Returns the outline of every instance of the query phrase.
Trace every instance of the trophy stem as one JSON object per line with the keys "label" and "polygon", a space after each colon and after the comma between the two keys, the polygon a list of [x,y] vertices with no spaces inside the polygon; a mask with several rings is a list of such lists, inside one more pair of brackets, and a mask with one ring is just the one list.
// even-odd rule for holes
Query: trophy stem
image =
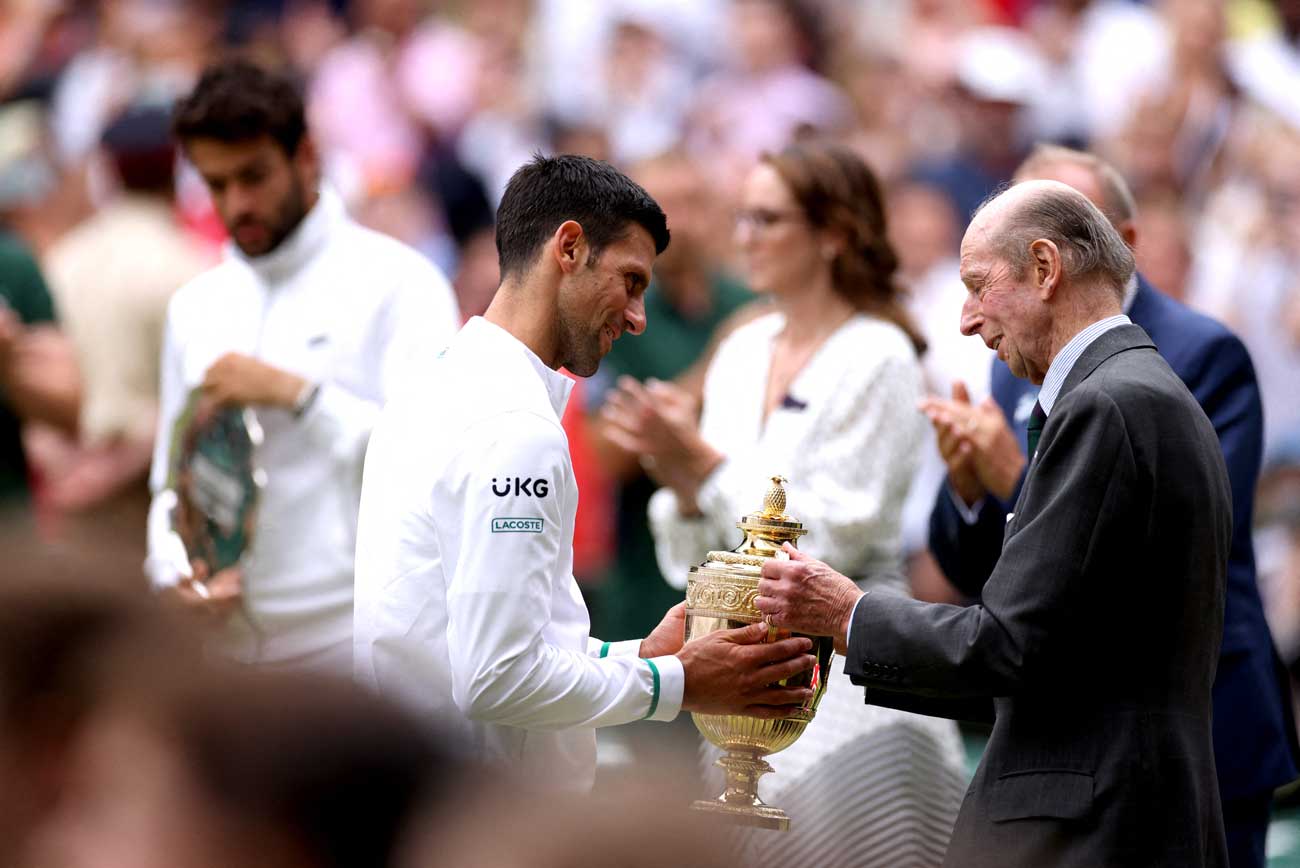
{"label": "trophy stem", "polygon": [[693,803],[692,809],[720,815],[736,824],[783,831],[789,828],[790,819],[781,809],[770,806],[762,801],[757,792],[758,779],[764,774],[774,770],[758,751],[732,748],[714,763],[725,771],[726,777],[726,787],[724,793],[715,800],[699,800]]}

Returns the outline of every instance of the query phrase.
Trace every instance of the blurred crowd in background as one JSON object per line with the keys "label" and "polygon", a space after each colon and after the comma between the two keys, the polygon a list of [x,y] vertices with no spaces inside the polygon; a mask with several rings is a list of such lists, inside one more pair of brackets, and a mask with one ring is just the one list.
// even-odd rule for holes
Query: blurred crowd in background
{"label": "blurred crowd in background", "polygon": [[[583,498],[575,563],[593,611],[593,634],[615,639],[644,635],[679,593],[659,576],[644,510],[654,487],[636,461],[603,438],[597,411],[619,375],[677,381],[698,394],[701,365],[719,331],[760,305],[736,275],[731,224],[739,183],[758,155],[809,133],[840,139],[861,153],[886,186],[889,227],[914,315],[925,333],[927,388],[944,396],[961,379],[977,401],[987,392],[991,355],[978,339],[959,335],[958,243],[971,210],[1008,178],[1037,141],[1093,150],[1119,167],[1138,198],[1138,267],[1155,287],[1228,323],[1251,350],[1265,405],[1265,457],[1256,513],[1260,587],[1281,655],[1300,673],[1300,2],[1292,0],[263,0],[8,0],[0,9],[0,495],[8,504],[0,531],[13,574],[34,574],[52,564],[120,588],[143,588],[145,482],[156,424],[157,362],[169,293],[220,257],[223,231],[197,175],[176,159],[167,114],[209,61],[236,53],[291,72],[301,83],[327,178],[360,221],[417,247],[451,277],[465,317],[483,312],[497,285],[493,211],[510,174],[534,152],[577,152],[607,159],[639,180],[664,207],[674,236],[647,300],[647,334],[619,341],[597,377],[580,383],[566,420]],[[904,520],[913,592],[926,600],[956,599],[925,553],[926,521],[944,470],[931,441]]]}

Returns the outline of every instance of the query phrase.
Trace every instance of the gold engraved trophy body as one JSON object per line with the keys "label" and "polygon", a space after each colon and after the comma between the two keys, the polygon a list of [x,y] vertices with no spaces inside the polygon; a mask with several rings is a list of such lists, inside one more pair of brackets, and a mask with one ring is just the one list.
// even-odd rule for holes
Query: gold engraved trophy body
{"label": "gold engraved trophy body", "polygon": [[[814,695],[786,718],[765,720],[739,715],[692,714],[695,724],[708,741],[726,752],[717,762],[726,774],[726,790],[718,799],[695,801],[693,809],[718,814],[739,824],[784,831],[789,828],[790,818],[779,808],[765,804],[756,793],[759,776],[774,770],[762,757],[787,748],[797,740],[812,717],[824,691],[833,653],[833,640],[829,637],[811,637],[817,662],[813,669],[781,682],[783,686],[810,687]],[[745,533],[744,543],[731,552],[709,552],[706,562],[689,570],[687,588],[686,641],[715,631],[745,626],[762,620],[762,614],[754,604],[763,563],[770,558],[785,558],[782,543],[794,543],[806,532],[801,523],[785,514],[786,500],[782,477],[776,476],[766,495],[762,509],[741,519],[736,526]],[[771,629],[768,641],[790,634]]]}

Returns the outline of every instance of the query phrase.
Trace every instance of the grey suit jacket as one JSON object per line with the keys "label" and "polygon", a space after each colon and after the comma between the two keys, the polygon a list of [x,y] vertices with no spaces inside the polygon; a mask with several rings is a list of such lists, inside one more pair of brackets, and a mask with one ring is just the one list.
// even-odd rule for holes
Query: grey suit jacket
{"label": "grey suit jacket", "polygon": [[978,607],[955,607],[868,594],[855,611],[845,669],[873,703],[958,718],[992,698],[997,715],[988,747],[957,819],[946,865],[1088,868],[1227,866],[1211,741],[1211,689],[1222,631],[1225,571],[1231,532],[1231,497],[1222,455],[1207,417],[1140,327],[1128,325],[1106,332],[1084,351],[1069,375],[1044,429],[1005,535],[1003,551]]}

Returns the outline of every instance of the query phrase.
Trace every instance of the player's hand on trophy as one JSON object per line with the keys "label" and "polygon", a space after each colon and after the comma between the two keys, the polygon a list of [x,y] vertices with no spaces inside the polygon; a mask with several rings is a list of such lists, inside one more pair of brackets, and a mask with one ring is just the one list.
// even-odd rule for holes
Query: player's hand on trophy
{"label": "player's hand on trophy", "polygon": [[684,644],[676,655],[682,663],[685,679],[682,708],[689,711],[713,714],[741,714],[762,718],[788,717],[792,707],[807,702],[814,693],[808,688],[780,687],[777,682],[813,668],[817,658],[807,653],[812,647],[812,641],[804,637],[794,637],[768,643],[769,626],[760,622],[743,627],[713,632]]}
{"label": "player's hand on trophy", "polygon": [[181,580],[172,590],[171,598],[185,609],[223,621],[237,610],[242,601],[242,570],[237,566],[228,567],[211,576],[206,561],[196,559],[191,562],[192,576]]}
{"label": "player's hand on trophy", "polygon": [[641,643],[638,656],[648,658],[677,654],[684,642],[686,618],[686,605],[684,601],[670,608],[661,622]]}
{"label": "player's hand on trophy", "polygon": [[246,355],[235,353],[226,353],[214,362],[205,374],[202,386],[205,396],[220,404],[235,404],[278,407],[292,410],[307,383],[303,378]]}
{"label": "player's hand on trophy", "polygon": [[833,637],[837,653],[846,653],[848,626],[855,607],[863,594],[853,581],[786,543],[782,548],[789,556],[788,560],[770,559],[764,563],[755,605],[763,613],[768,624],[776,628],[812,635]]}

